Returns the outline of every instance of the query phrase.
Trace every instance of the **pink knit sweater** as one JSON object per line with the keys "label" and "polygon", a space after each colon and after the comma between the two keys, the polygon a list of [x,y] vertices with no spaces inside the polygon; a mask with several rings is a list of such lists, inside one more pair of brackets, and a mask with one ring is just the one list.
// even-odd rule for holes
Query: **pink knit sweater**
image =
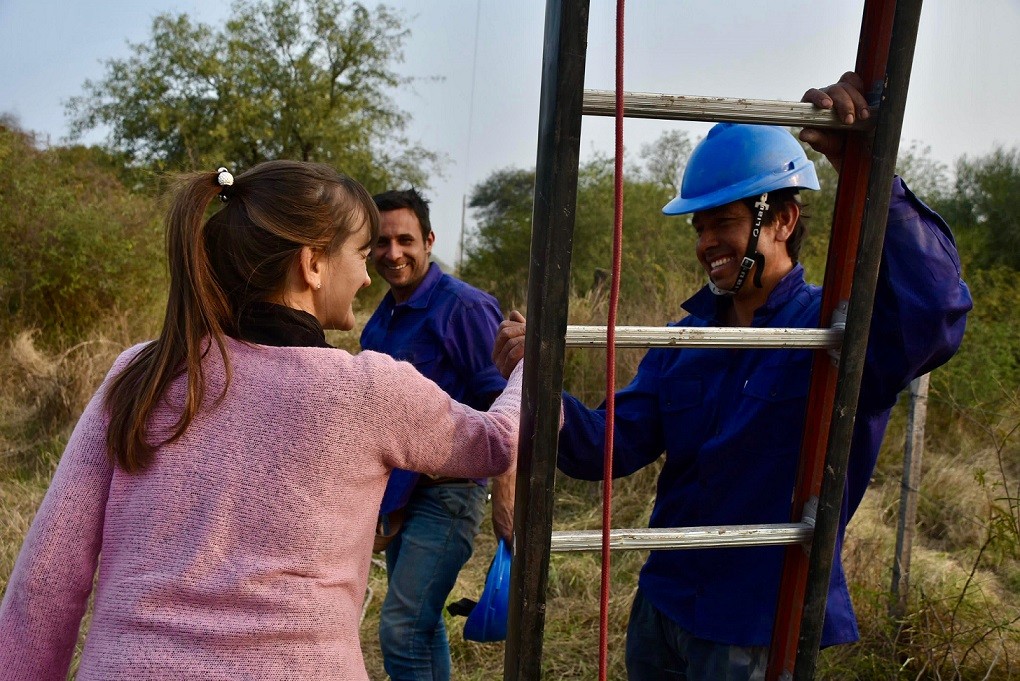
{"label": "pink knit sweater", "polygon": [[[359,619],[366,587],[377,513],[390,468],[397,467],[448,476],[477,478],[497,475],[508,469],[516,452],[521,380],[521,366],[487,414],[456,403],[410,365],[370,351],[354,356],[337,349],[251,346],[228,341],[234,376],[224,401],[213,404],[225,380],[218,352],[207,355],[208,401],[182,438],[158,450],[150,469],[129,475],[107,463],[104,445],[108,420],[102,405],[105,383],[82,414],[16,563],[0,608],[0,679],[64,679],[99,561],[94,609],[78,679],[367,679],[359,642]],[[184,396],[184,380],[175,383],[151,422],[156,434],[169,432]],[[137,346],[119,357],[111,376],[138,350]]]}

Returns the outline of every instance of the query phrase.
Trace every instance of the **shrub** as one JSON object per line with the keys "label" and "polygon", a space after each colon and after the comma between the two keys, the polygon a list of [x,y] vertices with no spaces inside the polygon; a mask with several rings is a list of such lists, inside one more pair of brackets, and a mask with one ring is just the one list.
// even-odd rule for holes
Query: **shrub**
{"label": "shrub", "polygon": [[38,328],[37,342],[51,348],[84,338],[91,329],[101,328],[109,317],[133,318],[140,327],[152,327],[155,301],[164,299],[165,280],[159,212],[153,200],[131,193],[109,168],[113,161],[97,150],[38,150],[31,135],[0,126],[0,244],[0,307],[5,313],[0,332],[9,339],[21,328]]}

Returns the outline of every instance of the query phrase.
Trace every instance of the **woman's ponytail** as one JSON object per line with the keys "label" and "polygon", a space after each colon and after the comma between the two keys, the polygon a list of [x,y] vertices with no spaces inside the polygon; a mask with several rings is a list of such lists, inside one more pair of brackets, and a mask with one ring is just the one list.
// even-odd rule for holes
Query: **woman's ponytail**
{"label": "woman's ponytail", "polygon": [[205,217],[210,205],[224,190],[217,180],[222,171],[184,175],[176,183],[165,223],[167,256],[170,278],[168,302],[161,334],[153,343],[145,347],[112,382],[105,401],[111,419],[107,437],[107,451],[112,461],[128,472],[140,471],[150,463],[156,444],[149,440],[147,426],[150,414],[170,383],[180,372],[183,365],[187,375],[187,398],[169,441],[177,439],[188,427],[204,398],[205,384],[201,360],[212,342],[224,358],[229,383],[231,365],[227,362],[223,328],[230,324],[231,312],[227,298],[217,281],[206,246],[206,234],[209,224]]}

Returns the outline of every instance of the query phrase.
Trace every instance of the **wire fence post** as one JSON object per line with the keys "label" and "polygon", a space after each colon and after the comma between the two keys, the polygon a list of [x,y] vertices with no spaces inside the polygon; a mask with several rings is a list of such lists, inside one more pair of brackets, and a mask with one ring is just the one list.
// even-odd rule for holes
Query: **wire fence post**
{"label": "wire fence post", "polygon": [[911,381],[910,388],[911,400],[905,442],[903,472],[901,487],[900,509],[897,529],[895,554],[892,575],[890,613],[894,619],[900,619],[906,614],[912,544],[915,532],[918,497],[922,472],[922,462],[929,383],[929,373]]}

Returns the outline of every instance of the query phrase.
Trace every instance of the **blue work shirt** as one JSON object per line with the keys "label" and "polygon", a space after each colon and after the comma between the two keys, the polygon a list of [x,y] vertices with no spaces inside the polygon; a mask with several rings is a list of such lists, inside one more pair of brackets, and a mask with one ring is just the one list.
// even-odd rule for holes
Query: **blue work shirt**
{"label": "blue work shirt", "polygon": [[[422,374],[436,383],[455,400],[477,409],[486,409],[507,384],[491,358],[496,333],[503,318],[498,302],[494,297],[444,273],[436,263],[431,263],[428,272],[407,301],[397,304],[391,292],[387,293],[363,329],[360,341],[363,349],[381,352],[410,363]],[[396,469],[391,474],[381,505],[380,513],[388,513],[406,505],[419,477],[418,473]]]}
{"label": "blue work shirt", "polygon": [[[806,412],[812,357],[811,350],[727,349],[650,349],[631,383],[616,394],[614,478],[631,474],[666,453],[650,521],[651,528],[789,522]],[[959,347],[972,298],[961,278],[959,258],[948,225],[896,179],[894,185],[855,426],[821,644],[849,643],[859,637],[840,556],[847,521],[859,504],[871,477],[893,404],[912,379],[946,362]],[[638,579],[644,596],[662,613],[700,639],[741,646],[769,645],[786,547],[743,547],[721,549],[652,551]],[[605,409],[591,410],[571,395],[564,394],[565,424],[559,440],[558,468],[574,478],[601,480]],[[752,327],[818,328],[822,290],[806,283],[799,263],[779,282],[752,320]],[[721,326],[720,300],[705,287],[682,305],[689,315],[672,326]]]}

